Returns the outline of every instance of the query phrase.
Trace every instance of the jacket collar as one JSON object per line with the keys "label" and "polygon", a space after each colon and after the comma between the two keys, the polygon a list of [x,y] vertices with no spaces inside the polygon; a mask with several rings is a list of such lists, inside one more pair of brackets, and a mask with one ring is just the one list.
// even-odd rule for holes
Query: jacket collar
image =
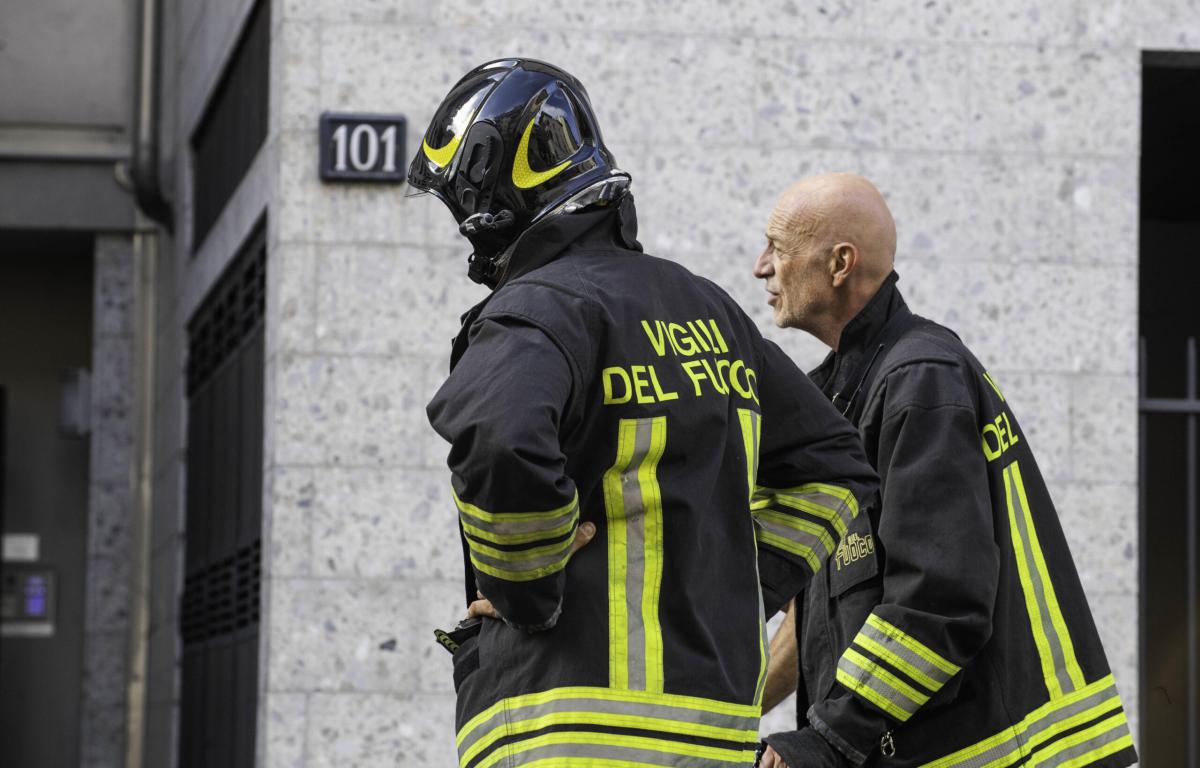
{"label": "jacket collar", "polygon": [[556,215],[533,226],[519,237],[512,245],[505,256],[506,266],[494,290],[498,291],[507,283],[555,260],[569,247],[610,246],[614,244],[614,228],[616,221],[616,210],[612,208],[596,208],[569,214]]}
{"label": "jacket collar", "polygon": [[451,370],[468,347],[469,329],[494,295],[507,283],[553,261],[569,248],[582,248],[612,246],[638,251],[642,250],[636,239],[637,231],[636,212],[631,195],[627,194],[617,207],[592,209],[550,218],[524,232],[509,248],[506,257],[508,265],[492,291],[484,299],[460,316],[460,330],[453,341],[450,362]]}
{"label": "jacket collar", "polygon": [[876,293],[843,329],[836,352],[831,352],[819,366],[810,373],[810,377],[828,397],[837,399],[836,405],[849,398],[866,371],[861,369],[877,350],[877,346],[891,321],[912,315],[896,286],[899,276],[894,270],[885,280]]}

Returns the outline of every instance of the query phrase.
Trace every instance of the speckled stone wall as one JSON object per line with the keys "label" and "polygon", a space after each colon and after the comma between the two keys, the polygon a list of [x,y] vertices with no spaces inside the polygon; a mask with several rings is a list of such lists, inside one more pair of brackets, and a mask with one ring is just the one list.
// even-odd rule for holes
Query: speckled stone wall
{"label": "speckled stone wall", "polygon": [[81,703],[80,764],[88,768],[123,764],[125,756],[126,726],[126,688],[129,663],[130,571],[134,509],[133,482],[135,417],[134,392],[135,266],[131,237],[124,235],[99,235],[95,239],[91,409],[91,427],[87,551],[87,585],[84,627],[84,649]]}
{"label": "speckled stone wall", "polygon": [[[1136,449],[1135,390],[1139,49],[1200,46],[1200,8],[1195,0],[1030,2],[1015,0],[910,3],[897,0],[705,0],[683,4],[628,0],[553,9],[541,1],[274,0],[271,135],[256,181],[269,203],[265,635],[260,754],[268,766],[420,766],[453,764],[452,693],[448,655],[432,643],[431,627],[452,624],[461,610],[460,557],[442,445],[425,424],[423,407],[442,380],[458,314],[483,295],[465,279],[465,250],[448,215],[432,199],[406,199],[404,187],[324,185],[317,178],[317,118],[322,111],[400,112],[408,115],[410,155],[437,102],[463,72],[486,59],[522,54],[566,66],[587,84],[613,152],[634,177],[646,248],[718,280],[767,328],[769,313],[750,271],[767,214],[788,181],[822,170],[856,170],[877,181],[895,211],[900,231],[900,285],[916,311],[954,327],[996,375],[1024,425],[1058,505],[1131,718],[1136,719]],[[805,367],[817,363],[823,350],[799,333],[769,330]]]}

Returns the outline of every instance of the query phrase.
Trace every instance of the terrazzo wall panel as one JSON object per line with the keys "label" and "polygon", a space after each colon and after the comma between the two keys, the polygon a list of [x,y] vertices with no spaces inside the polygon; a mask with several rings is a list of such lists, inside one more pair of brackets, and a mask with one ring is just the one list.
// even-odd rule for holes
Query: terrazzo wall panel
{"label": "terrazzo wall panel", "polygon": [[271,127],[258,181],[269,204],[265,533],[264,657],[259,738],[262,764],[272,766],[451,765],[454,758],[449,656],[432,643],[431,627],[452,624],[461,611],[460,560],[442,445],[424,423],[423,407],[442,380],[458,315],[483,295],[465,279],[465,252],[450,219],[435,200],[405,197],[406,188],[323,184],[317,178],[316,125],[321,111],[398,112],[408,116],[410,155],[441,96],[471,65],[502,56],[532,56],[562,64],[587,83],[612,151],[634,177],[646,247],[719,281],[805,366],[815,365],[823,350],[799,333],[771,330],[762,290],[750,274],[767,214],[786,183],[822,170],[856,170],[877,181],[897,214],[901,285],[915,311],[953,326],[993,371],[1025,424],[1056,498],[1131,717],[1136,711],[1135,374],[1139,48],[1200,46],[1200,12],[1194,2],[1013,2],[905,3],[887,0],[656,3],[624,0],[557,11],[535,2],[275,1],[273,5]]}
{"label": "terrazzo wall panel", "polygon": [[99,235],[95,242],[93,349],[91,402],[91,450],[88,511],[87,584],[84,630],[84,652],[81,700],[80,765],[90,768],[123,763],[126,738],[126,683],[128,674],[130,619],[130,557],[134,518],[133,471],[135,456],[134,356],[135,352],[136,272],[131,238],[125,235]]}

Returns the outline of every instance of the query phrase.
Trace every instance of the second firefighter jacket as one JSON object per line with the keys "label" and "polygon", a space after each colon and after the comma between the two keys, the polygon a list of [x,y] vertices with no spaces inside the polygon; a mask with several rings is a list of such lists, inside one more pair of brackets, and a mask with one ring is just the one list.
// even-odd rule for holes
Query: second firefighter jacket
{"label": "second firefighter jacket", "polygon": [[[854,430],[776,346],[762,339],[752,322],[723,291],[674,263],[642,254],[606,211],[562,216],[521,240],[513,269],[486,302],[467,315],[448,378],[427,408],[432,425],[451,444],[448,461],[468,563],[468,594],[481,589],[506,620],[485,619],[480,633],[456,651],[458,753],[462,768],[532,765],[748,766],[753,763],[765,670],[764,612],[773,612],[820,568],[878,488]],[[749,498],[756,483],[772,487],[781,501],[777,511],[753,521]],[[598,527],[592,542],[569,557],[574,531],[585,520]]]}
{"label": "second firefighter jacket", "polygon": [[[896,289],[894,272],[867,306],[845,328],[837,351],[811,376],[860,429],[868,456],[881,478],[882,505],[854,524],[821,578],[815,579],[800,607],[801,675],[808,729],[791,735],[795,747],[819,733],[852,765],[969,768],[1127,766],[1136,759],[1126,717],[1058,517],[1031,450],[1031,441],[998,383],[950,330],[912,314]],[[780,734],[780,750],[788,751],[789,734]]]}

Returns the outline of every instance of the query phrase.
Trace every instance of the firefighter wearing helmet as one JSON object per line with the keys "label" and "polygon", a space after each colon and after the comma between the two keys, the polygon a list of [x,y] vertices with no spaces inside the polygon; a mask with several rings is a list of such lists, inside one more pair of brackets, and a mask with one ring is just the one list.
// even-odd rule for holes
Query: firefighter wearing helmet
{"label": "firefighter wearing helmet", "polygon": [[[451,373],[427,408],[431,424],[450,444],[448,461],[464,551],[467,600],[475,617],[438,637],[454,653],[458,758],[463,768],[522,765],[744,766],[754,762],[766,664],[763,622],[822,569],[846,530],[873,499],[878,485],[852,427],[721,289],[672,262],[646,255],[638,244],[630,179],[605,148],[585,89],[573,76],[543,62],[514,58],[481,65],[456,84],[437,111],[408,174],[411,185],[444,201],[473,247],[468,274],[494,290],[466,314],[451,354]],[[773,500],[752,513],[750,499],[757,492]]]}

